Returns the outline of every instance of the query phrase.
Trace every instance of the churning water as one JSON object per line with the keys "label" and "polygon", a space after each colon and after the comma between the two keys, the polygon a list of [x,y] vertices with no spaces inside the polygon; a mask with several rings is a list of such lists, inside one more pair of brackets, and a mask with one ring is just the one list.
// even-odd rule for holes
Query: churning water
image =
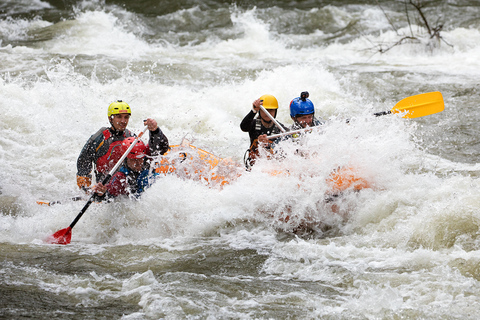
{"label": "churning water", "polygon": [[[480,194],[478,81],[480,74],[480,2],[471,0],[429,2],[423,11],[432,29],[442,24],[441,39],[431,38],[414,8],[403,1],[325,0],[297,1],[199,1],[3,0],[0,7],[0,318],[141,319],[402,319],[477,319],[480,315]],[[76,160],[85,141],[99,128],[107,125],[106,107],[116,99],[124,99],[134,110],[128,127],[138,133],[142,128],[142,118],[155,118],[173,146],[186,137],[196,146],[240,164],[250,139],[238,126],[255,99],[266,93],[276,96],[280,105],[278,120],[290,126],[288,103],[303,91],[309,91],[318,116],[327,121],[321,134],[309,134],[303,146],[316,157],[305,158],[288,151],[296,146],[284,143],[287,156],[282,162],[263,161],[224,188],[210,187],[198,181],[169,176],[160,179],[137,201],[122,200],[106,204],[93,204],[73,230],[72,243],[66,246],[45,244],[42,239],[69,225],[86,202],[67,200],[80,194],[75,182]],[[444,112],[416,119],[406,119],[396,116],[373,117],[374,112],[389,110],[404,97],[439,90],[446,100]],[[325,201],[327,175],[338,166],[352,166],[371,184],[371,188],[345,194],[333,203]],[[64,200],[52,207],[36,205],[38,199]],[[272,164],[288,174],[269,174]],[[394,45],[406,36],[416,37]]]}

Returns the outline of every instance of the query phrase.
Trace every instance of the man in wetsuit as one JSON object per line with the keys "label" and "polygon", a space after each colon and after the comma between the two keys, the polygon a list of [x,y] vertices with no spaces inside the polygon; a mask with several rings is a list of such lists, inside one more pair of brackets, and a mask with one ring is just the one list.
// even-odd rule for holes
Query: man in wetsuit
{"label": "man in wetsuit", "polygon": [[[81,188],[86,190],[90,187],[92,180],[92,168],[94,168],[96,181],[100,182],[116,164],[123,154],[121,146],[124,139],[135,136],[126,128],[131,114],[131,109],[128,104],[120,100],[110,103],[108,110],[108,117],[111,127],[103,127],[90,137],[83,148],[77,160],[77,185]],[[149,153],[153,156],[166,153],[169,147],[167,138],[158,126],[156,120],[148,118],[145,122],[149,130],[149,141],[148,145]]]}
{"label": "man in wetsuit", "polygon": [[[250,141],[250,147],[247,151],[245,159],[245,164],[248,169],[254,164],[255,160],[259,155],[259,145],[272,153],[272,146],[278,139],[273,140],[271,141],[267,139],[267,135],[276,134],[280,133],[281,131],[269,117],[260,108],[260,104],[275,118],[276,118],[278,107],[278,101],[274,96],[266,94],[253,102],[252,110],[245,116],[240,125],[241,131],[249,133]],[[283,124],[279,123],[285,131],[287,129]]]}

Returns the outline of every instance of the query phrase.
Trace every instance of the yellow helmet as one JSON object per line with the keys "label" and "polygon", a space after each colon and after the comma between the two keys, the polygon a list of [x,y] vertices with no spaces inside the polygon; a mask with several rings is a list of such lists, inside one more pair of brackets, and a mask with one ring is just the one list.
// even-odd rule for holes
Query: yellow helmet
{"label": "yellow helmet", "polygon": [[130,114],[131,116],[131,109],[129,105],[121,100],[117,100],[109,105],[108,110],[108,117],[118,114]]}
{"label": "yellow helmet", "polygon": [[265,94],[267,95],[262,95],[259,99],[263,101],[263,107],[266,109],[278,109],[278,102],[276,98],[272,95]]}

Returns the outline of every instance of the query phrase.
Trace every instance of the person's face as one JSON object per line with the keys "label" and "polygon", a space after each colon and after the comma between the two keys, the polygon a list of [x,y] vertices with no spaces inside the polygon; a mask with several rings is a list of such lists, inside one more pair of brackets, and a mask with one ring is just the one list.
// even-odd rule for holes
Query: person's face
{"label": "person's face", "polygon": [[141,171],[143,166],[144,160],[144,158],[137,159],[133,159],[127,158],[127,165],[132,171],[139,172]]}
{"label": "person's face", "polygon": [[111,116],[111,123],[115,130],[120,131],[124,131],[126,128],[128,124],[130,116],[129,114],[116,114]]}
{"label": "person's face", "polygon": [[313,126],[313,120],[314,116],[313,114],[309,114],[307,115],[300,115],[295,118],[295,121],[299,123],[302,128],[310,127]]}
{"label": "person's face", "polygon": [[[271,121],[270,117],[267,117],[269,116],[262,111],[264,110],[260,111],[260,115],[264,121],[268,123],[268,122],[272,122]],[[266,109],[267,112],[269,112],[271,116],[275,118],[276,110],[277,109]]]}

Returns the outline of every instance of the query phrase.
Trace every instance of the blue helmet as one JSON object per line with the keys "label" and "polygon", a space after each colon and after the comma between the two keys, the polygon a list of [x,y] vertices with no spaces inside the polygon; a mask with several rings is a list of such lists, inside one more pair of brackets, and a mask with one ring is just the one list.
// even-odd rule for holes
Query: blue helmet
{"label": "blue helmet", "polygon": [[292,100],[290,104],[290,115],[293,119],[294,118],[299,115],[302,115],[313,114],[315,110],[314,111],[314,106],[312,102],[308,99],[307,98],[309,97],[309,93],[305,91],[301,93],[300,97],[298,97]]}

